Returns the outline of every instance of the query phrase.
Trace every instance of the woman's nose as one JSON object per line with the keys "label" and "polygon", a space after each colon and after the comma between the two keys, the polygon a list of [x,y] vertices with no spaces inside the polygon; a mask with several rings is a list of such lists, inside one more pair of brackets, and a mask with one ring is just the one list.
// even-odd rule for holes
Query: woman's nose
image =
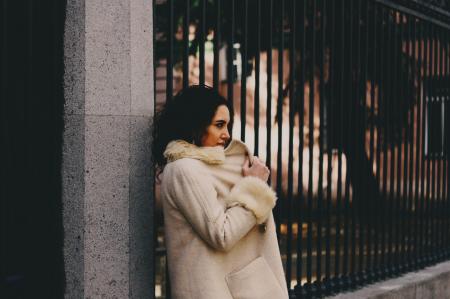
{"label": "woman's nose", "polygon": [[222,133],[222,138],[227,140],[231,137],[230,136],[227,128],[223,134]]}

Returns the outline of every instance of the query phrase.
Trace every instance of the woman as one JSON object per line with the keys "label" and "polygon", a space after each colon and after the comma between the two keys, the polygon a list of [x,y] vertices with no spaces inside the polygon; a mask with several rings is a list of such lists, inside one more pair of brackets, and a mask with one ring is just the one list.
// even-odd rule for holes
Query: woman
{"label": "woman", "polygon": [[237,140],[230,140],[229,132],[233,118],[230,107],[226,100],[210,88],[205,86],[192,86],[182,91],[166,104],[155,119],[154,145],[153,152],[158,169],[163,170],[161,177],[161,189],[169,270],[173,298],[194,299],[218,299],[245,298],[269,299],[288,298],[272,213],[276,198],[275,194],[266,183],[270,171],[257,157],[253,157],[245,144]]}

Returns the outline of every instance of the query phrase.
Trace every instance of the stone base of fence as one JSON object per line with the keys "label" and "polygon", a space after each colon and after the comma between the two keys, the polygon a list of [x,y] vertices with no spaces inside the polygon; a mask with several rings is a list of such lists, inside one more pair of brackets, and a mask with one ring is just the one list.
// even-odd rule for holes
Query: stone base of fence
{"label": "stone base of fence", "polygon": [[450,260],[424,269],[416,272],[411,272],[399,277],[369,285],[356,291],[344,293],[331,297],[327,297],[327,299],[356,298],[378,299],[405,298],[411,299],[434,298],[450,298]]}

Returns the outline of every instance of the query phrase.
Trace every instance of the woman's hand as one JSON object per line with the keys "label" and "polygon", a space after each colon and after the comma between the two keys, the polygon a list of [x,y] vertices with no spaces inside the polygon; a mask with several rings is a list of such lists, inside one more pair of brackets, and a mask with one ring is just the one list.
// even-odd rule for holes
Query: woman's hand
{"label": "woman's hand", "polygon": [[244,177],[249,176],[253,176],[259,178],[264,181],[267,181],[271,172],[269,170],[265,165],[259,158],[255,156],[253,159],[253,163],[250,167],[250,162],[248,156],[246,159],[243,166],[242,170]]}

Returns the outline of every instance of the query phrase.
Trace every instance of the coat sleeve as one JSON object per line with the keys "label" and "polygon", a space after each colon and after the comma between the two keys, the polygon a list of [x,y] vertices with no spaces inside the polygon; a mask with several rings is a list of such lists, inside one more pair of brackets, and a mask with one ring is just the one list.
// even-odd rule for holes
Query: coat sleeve
{"label": "coat sleeve", "polygon": [[[218,250],[224,251],[228,251],[258,223],[261,219],[257,218],[259,214],[269,215],[275,203],[275,196],[270,203],[259,199],[264,188],[253,185],[253,179],[244,178],[233,187],[229,195],[225,200],[227,204],[226,210],[218,200],[216,191],[208,175],[200,173],[194,165],[185,164],[180,167],[174,167],[164,176],[164,180],[168,179],[168,183],[162,192],[167,192],[171,200],[199,236],[212,247]],[[250,203],[248,207],[241,203],[238,199],[242,199]],[[251,209],[255,208],[257,212]],[[266,185],[268,189],[272,190]]]}

